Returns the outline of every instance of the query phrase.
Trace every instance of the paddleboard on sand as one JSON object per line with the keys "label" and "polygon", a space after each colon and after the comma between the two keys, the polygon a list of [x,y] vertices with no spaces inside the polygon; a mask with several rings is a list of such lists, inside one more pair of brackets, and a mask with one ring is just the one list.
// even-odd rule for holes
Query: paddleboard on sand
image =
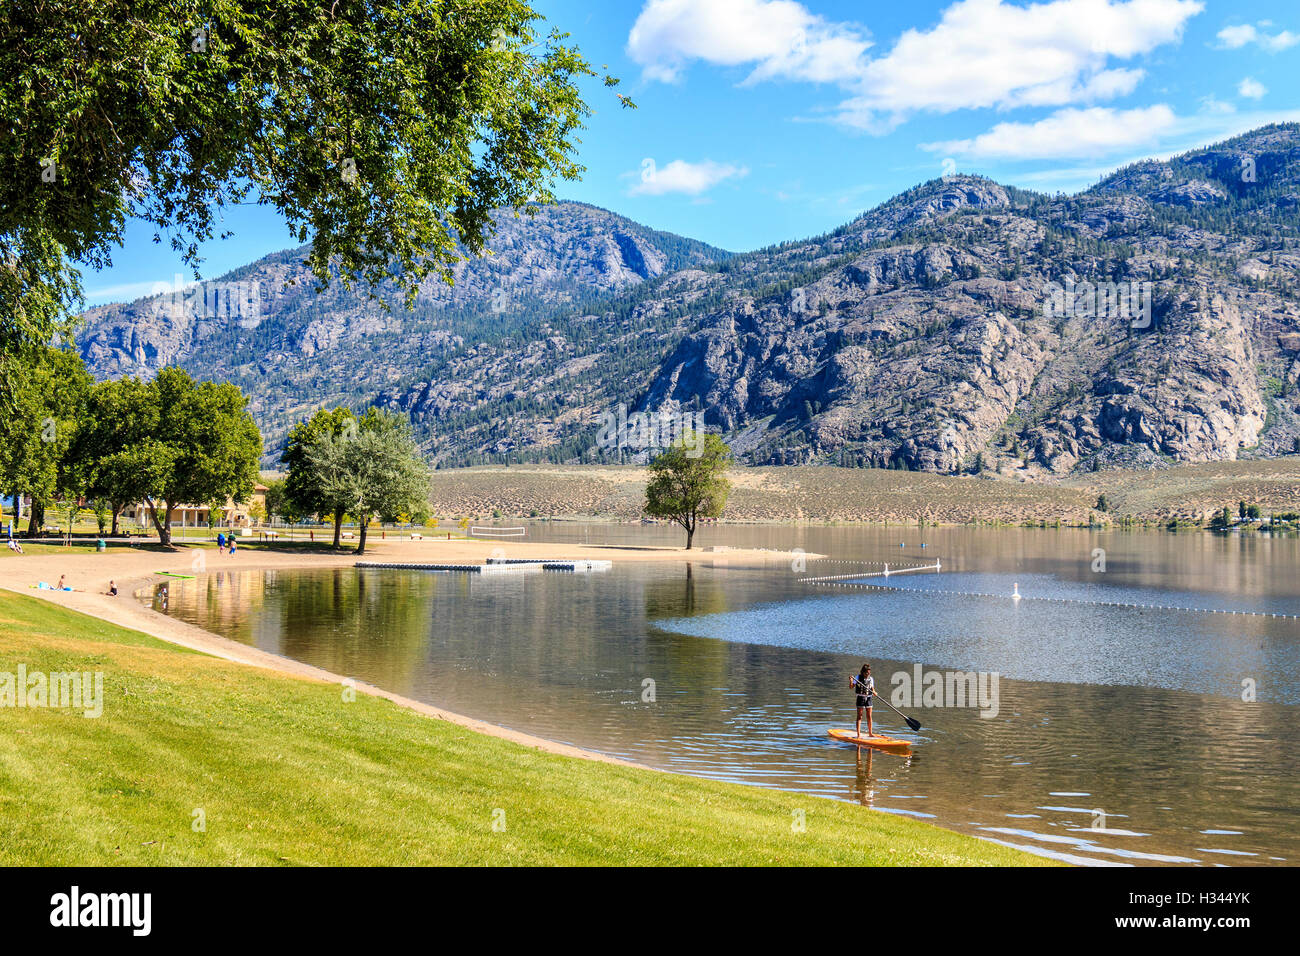
{"label": "paddleboard on sand", "polygon": [[852,730],[835,728],[828,731],[830,737],[839,741],[860,746],[868,746],[888,750],[908,750],[911,745],[909,741],[881,735],[863,736],[856,735]]}

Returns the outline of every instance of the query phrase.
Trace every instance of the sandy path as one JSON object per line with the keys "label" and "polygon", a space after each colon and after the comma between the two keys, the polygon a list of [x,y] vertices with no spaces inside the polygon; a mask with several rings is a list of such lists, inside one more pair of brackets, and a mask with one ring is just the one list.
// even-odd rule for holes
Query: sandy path
{"label": "sandy path", "polygon": [[[201,574],[205,570],[255,570],[350,567],[358,560],[440,563],[480,563],[499,549],[508,558],[587,558],[626,561],[691,561],[710,566],[762,566],[790,562],[792,555],[779,552],[737,549],[716,553],[657,547],[624,548],[603,546],[427,539],[422,541],[376,540],[360,560],[348,550],[339,554],[247,548],[230,557],[209,548],[170,551],[115,547],[104,553],[15,555],[0,557],[0,587],[48,601],[151,636],[224,659],[311,680],[342,685],[346,677],[224,638],[150,609],[131,596],[137,589],[168,579],[158,573]],[[416,712],[544,751],[606,762],[628,764],[615,758],[483,722],[353,680],[357,692],[383,698]],[[61,575],[74,592],[32,589],[39,581],[56,584]],[[117,584],[119,597],[106,595],[110,580]]]}

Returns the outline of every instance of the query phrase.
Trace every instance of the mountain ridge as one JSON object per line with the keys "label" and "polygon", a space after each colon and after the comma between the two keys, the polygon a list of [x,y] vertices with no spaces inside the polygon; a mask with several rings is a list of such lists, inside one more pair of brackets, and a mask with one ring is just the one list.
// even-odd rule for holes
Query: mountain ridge
{"label": "mountain ridge", "polygon": [[[240,362],[217,360],[198,334],[189,353],[176,339],[185,317],[140,332],[138,304],[92,310],[79,344],[95,374],[121,374],[175,359],[205,378],[237,367],[272,438],[321,401],[371,402],[409,414],[434,460],[445,465],[511,460],[568,461],[644,460],[647,448],[599,448],[599,419],[621,403],[638,412],[702,411],[707,426],[725,433],[743,459],[756,464],[832,463],[946,472],[990,470],[1030,479],[1114,466],[1162,467],[1177,462],[1288,455],[1300,447],[1300,311],[1295,280],[1300,272],[1300,125],[1269,126],[1165,161],[1147,160],[1118,169],[1081,194],[1051,197],[963,174],[916,185],[826,234],[735,254],[637,225],[606,211],[567,202],[540,234],[508,231],[494,265],[467,264],[440,307],[402,314],[394,328],[349,294],[335,291],[270,307],[271,320],[300,337],[280,336],[299,353],[257,348],[257,329],[245,329]],[[1134,286],[1147,293],[1147,318],[1106,310],[1052,309],[1067,281],[1109,293]],[[351,363],[339,374],[318,355]],[[282,262],[261,267],[272,282]]]}

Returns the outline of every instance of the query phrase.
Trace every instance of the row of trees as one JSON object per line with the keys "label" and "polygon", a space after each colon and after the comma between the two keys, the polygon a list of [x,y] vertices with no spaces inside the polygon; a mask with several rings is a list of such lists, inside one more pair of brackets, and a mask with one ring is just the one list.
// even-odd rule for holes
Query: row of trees
{"label": "row of trees", "polygon": [[9,494],[31,497],[28,533],[37,534],[44,523],[46,509],[56,500],[86,500],[110,511],[115,534],[120,512],[129,505],[144,501],[163,545],[171,544],[170,517],[177,504],[247,500],[255,486],[262,449],[261,435],[247,408],[247,399],[238,388],[227,383],[197,382],[179,368],[165,368],[148,382],[133,377],[95,383],[76,352],[66,348],[33,349],[24,361],[4,360],[2,395],[8,414],[0,417],[0,484]]}
{"label": "row of trees", "polygon": [[[149,382],[132,377],[95,383],[75,351],[48,347],[24,362],[3,361],[2,396],[9,413],[0,417],[0,487],[10,494],[31,498],[28,534],[40,533],[47,509],[57,500],[89,503],[97,510],[111,512],[114,535],[122,509],[143,501],[162,544],[171,545],[171,515],[180,504],[206,504],[213,509],[250,498],[258,481],[263,442],[241,391],[231,383],[197,382],[180,368],[164,368]],[[359,416],[347,408],[323,409],[291,431],[282,459],[289,472],[282,485],[268,491],[268,511],[290,519],[316,517],[334,523],[334,544],[337,548],[344,514],[355,516],[360,528],[358,554],[364,550],[368,526],[373,519],[390,520],[427,510],[428,469],[404,416],[372,408]]]}
{"label": "row of trees", "polygon": [[344,514],[353,514],[360,526],[356,554],[364,553],[369,522],[377,517],[382,521],[393,521],[428,509],[429,469],[414,440],[408,420],[403,415],[371,408],[359,417],[346,407],[320,410],[290,431],[281,460],[288,471],[277,507],[280,514],[290,517],[318,516],[333,523],[333,546],[338,548]]}

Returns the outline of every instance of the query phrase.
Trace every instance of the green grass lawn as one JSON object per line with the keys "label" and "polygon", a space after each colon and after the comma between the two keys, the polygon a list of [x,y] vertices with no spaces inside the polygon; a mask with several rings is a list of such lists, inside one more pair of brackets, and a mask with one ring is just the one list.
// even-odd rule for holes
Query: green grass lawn
{"label": "green grass lawn", "polygon": [[[1042,864],[1045,860],[939,828],[842,802],[558,756],[476,733],[363,695],[345,703],[340,687],[280,676],[185,650],[27,596],[0,592],[0,671],[103,671],[104,703],[99,719],[66,710],[0,707],[0,865],[297,864],[801,864],[995,865]],[[796,810],[804,814],[806,829],[795,833]],[[199,809],[206,829],[194,829]]]}

